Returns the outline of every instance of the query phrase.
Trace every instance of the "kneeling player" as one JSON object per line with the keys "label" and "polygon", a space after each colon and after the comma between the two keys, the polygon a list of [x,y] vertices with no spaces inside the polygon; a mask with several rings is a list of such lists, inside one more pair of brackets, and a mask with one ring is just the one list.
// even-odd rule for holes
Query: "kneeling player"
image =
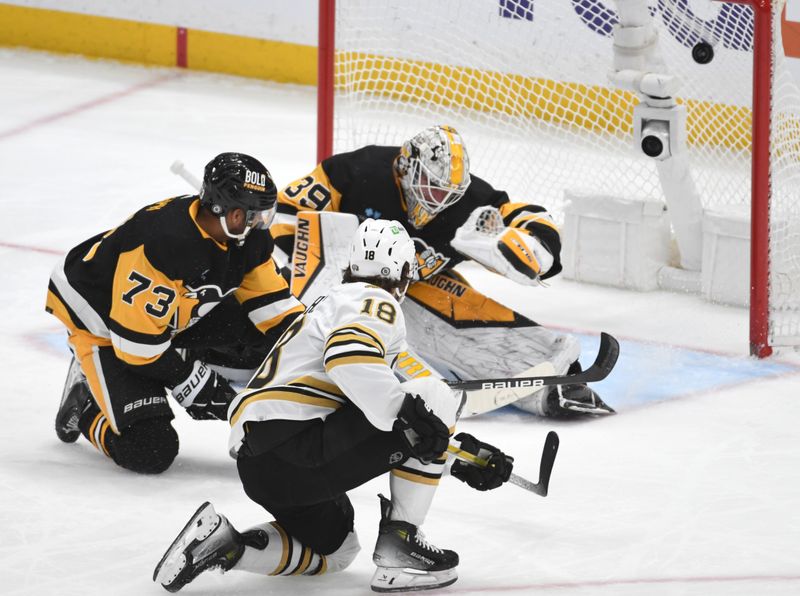
{"label": "kneeling player", "polygon": [[[446,463],[446,452],[459,412],[463,396],[431,376],[400,383],[390,365],[406,347],[404,317],[399,305],[413,276],[416,259],[413,243],[399,222],[368,219],[358,227],[343,283],[308,307],[305,314],[291,324],[245,390],[230,404],[231,454],[237,458],[239,473],[246,494],[276,518],[240,533],[208,503],[201,506],[167,551],[156,568],[153,578],[171,592],[179,589],[209,568],[235,569],[268,575],[313,575],[342,570],[352,562],[360,548],[354,528],[354,511],[346,492],[390,470],[391,501],[381,496],[381,521],[373,558],[377,566],[371,585],[374,590],[390,592],[437,588],[455,582],[458,554],[427,543],[420,530]],[[499,486],[509,479],[514,459],[466,434],[455,437],[490,461],[486,468],[469,468],[462,462],[453,462],[451,474],[480,490]]]}
{"label": "kneeling player", "polygon": [[[211,369],[209,363],[254,371],[284,327],[304,307],[291,296],[271,257],[273,242],[266,227],[274,214],[277,190],[266,167],[251,156],[224,152],[207,164],[200,196],[175,197],[143,207],[117,228],[98,234],[73,248],[55,268],[49,283],[46,308],[66,326],[73,357],[55,423],[56,433],[63,442],[75,442],[82,434],[95,448],[123,468],[142,473],[161,473],[169,467],[178,453],[179,442],[165,388],[195,419],[225,419],[230,400],[236,395],[227,381],[236,380]],[[192,350],[185,358],[180,350]]]}

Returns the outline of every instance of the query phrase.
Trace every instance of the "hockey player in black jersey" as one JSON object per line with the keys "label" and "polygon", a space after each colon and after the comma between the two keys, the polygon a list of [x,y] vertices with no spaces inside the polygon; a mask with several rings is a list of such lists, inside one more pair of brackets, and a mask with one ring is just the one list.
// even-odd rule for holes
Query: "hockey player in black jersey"
{"label": "hockey player in black jersey", "polygon": [[[462,378],[490,378],[514,376],[544,361],[553,362],[557,374],[580,372],[578,339],[570,335],[552,331],[474,290],[452,267],[470,259],[520,284],[533,287],[561,272],[559,229],[543,207],[525,202],[512,202],[507,194],[470,172],[468,153],[458,132],[449,126],[435,126],[425,129],[399,147],[372,145],[324,159],[310,174],[286,186],[278,195],[278,210],[272,230],[276,243],[276,256],[285,263],[290,262],[294,251],[294,235],[298,212],[309,210],[351,213],[359,218],[380,217],[402,221],[415,242],[418,264],[418,281],[412,284],[403,307],[407,319],[409,343],[443,374]],[[614,413],[587,385],[570,385],[538,390],[515,404],[538,415],[565,417]]]}
{"label": "hockey player in black jersey", "polygon": [[227,378],[208,365],[217,364],[226,372],[257,367],[281,331],[304,308],[292,295],[271,258],[273,243],[267,227],[275,212],[276,188],[268,170],[252,156],[223,152],[206,165],[201,195],[171,198],[142,208],[118,227],[95,236],[74,247],[54,269],[49,284],[46,309],[66,325],[73,357],[56,420],[56,433],[63,442],[74,442],[82,434],[102,453],[124,468],[143,473],[160,473],[168,468],[177,454],[179,442],[167,396],[171,395],[195,419],[227,419],[227,407],[235,394]]}
{"label": "hockey player in black jersey", "polygon": [[[275,521],[257,525],[241,533],[208,502],[201,506],[171,544],[156,567],[153,579],[173,593],[210,568],[245,571],[266,575],[318,575],[345,569],[361,549],[354,526],[354,510],[346,492],[390,471],[391,500],[380,497],[381,520],[373,557],[376,567],[370,586],[381,593],[439,588],[457,581],[458,554],[427,542],[421,529],[446,463],[449,436],[453,433],[463,396],[429,374],[401,383],[392,366],[406,349],[404,316],[400,306],[415,267],[415,253],[412,241],[399,222],[368,219],[360,225],[353,240],[344,283],[310,305],[303,316],[293,322],[248,385],[232,402],[230,447],[246,494],[275,517]],[[510,478],[514,459],[469,435],[459,434],[460,447],[487,459],[488,465],[481,469],[455,460],[450,474],[479,490],[497,488]]]}

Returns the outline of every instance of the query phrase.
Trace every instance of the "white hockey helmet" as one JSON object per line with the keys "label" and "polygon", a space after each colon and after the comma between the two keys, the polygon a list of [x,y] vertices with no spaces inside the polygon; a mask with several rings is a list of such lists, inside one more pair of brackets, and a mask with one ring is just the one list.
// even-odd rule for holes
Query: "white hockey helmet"
{"label": "white hockey helmet", "polygon": [[360,224],[351,245],[348,270],[351,278],[384,281],[398,301],[403,299],[409,283],[415,278],[417,264],[415,244],[401,223],[395,220],[373,219],[369,218]]}
{"label": "white hockey helmet", "polygon": [[439,213],[456,202],[464,195],[470,183],[468,155],[462,139],[458,132],[450,126],[436,125],[425,129],[404,143],[396,162],[396,168],[406,204],[409,223],[417,229],[422,228]]}

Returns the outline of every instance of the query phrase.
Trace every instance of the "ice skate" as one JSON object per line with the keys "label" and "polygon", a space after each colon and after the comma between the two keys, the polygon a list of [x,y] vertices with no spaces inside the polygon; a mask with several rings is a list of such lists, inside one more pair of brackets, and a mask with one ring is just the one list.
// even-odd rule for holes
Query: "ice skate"
{"label": "ice skate", "polygon": [[[597,393],[585,384],[581,383],[568,384],[553,386],[546,397],[544,407],[545,415],[555,418],[567,419],[590,415],[602,416],[616,413],[614,409],[604,403]],[[570,367],[567,373],[572,374],[580,373],[582,369],[580,363],[576,361]]]}
{"label": "ice skate", "polygon": [[547,396],[545,406],[545,414],[551,417],[565,419],[591,415],[600,416],[614,414],[615,410],[603,402],[599,395],[585,384],[554,385]]}
{"label": "ice skate", "polygon": [[232,526],[225,517],[216,513],[213,506],[206,501],[195,513],[164,554],[154,571],[153,580],[159,583],[169,592],[176,592],[206,570],[217,568],[228,571],[236,564],[245,550],[239,534]]}
{"label": "ice skate", "polygon": [[81,414],[91,396],[88,385],[77,360],[73,358],[71,362],[55,422],[55,430],[59,439],[66,443],[74,443],[80,435],[78,424]]}
{"label": "ice skate", "polygon": [[378,592],[400,592],[426,590],[440,588],[453,584],[457,579],[458,554],[453,551],[441,549],[427,542],[420,530],[411,523],[400,521],[392,521],[390,517],[392,509],[391,501],[379,494],[381,505],[381,518],[378,538],[373,555],[373,560],[377,566],[371,581],[372,590]]}

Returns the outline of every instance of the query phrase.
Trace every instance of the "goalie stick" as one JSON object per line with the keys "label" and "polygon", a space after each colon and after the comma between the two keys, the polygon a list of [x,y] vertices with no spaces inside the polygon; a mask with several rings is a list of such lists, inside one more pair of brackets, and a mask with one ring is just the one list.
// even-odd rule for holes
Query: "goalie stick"
{"label": "goalie stick", "polygon": [[469,380],[446,381],[451,388],[468,391],[465,413],[473,415],[493,410],[505,406],[531,394],[533,390],[546,386],[567,384],[596,382],[605,379],[615,366],[619,353],[619,345],[616,339],[608,333],[602,332],[597,356],[591,366],[582,372],[557,376],[552,364],[548,362],[541,363],[515,377]]}
{"label": "goalie stick", "polygon": [[[547,496],[549,488],[549,482],[559,445],[559,438],[556,432],[550,431],[547,435],[543,449],[540,464],[539,480],[535,483],[511,472],[508,482],[543,497]],[[480,467],[486,467],[488,462],[450,443],[447,451],[459,459]]]}

